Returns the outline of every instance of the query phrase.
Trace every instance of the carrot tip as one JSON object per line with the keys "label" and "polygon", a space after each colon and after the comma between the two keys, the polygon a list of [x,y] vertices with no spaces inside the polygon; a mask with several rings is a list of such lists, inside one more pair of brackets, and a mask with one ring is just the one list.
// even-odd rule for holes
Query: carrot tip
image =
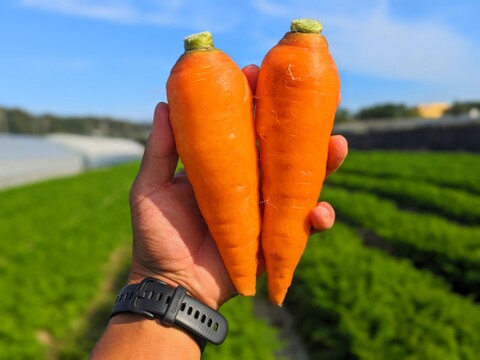
{"label": "carrot tip", "polygon": [[185,52],[195,50],[210,50],[214,49],[214,44],[212,34],[207,31],[206,32],[202,32],[194,34],[187,36],[184,40],[184,46]]}
{"label": "carrot tip", "polygon": [[235,287],[239,294],[243,296],[254,296],[256,293],[256,276],[254,275],[255,276],[244,277],[240,277],[232,278]]}
{"label": "carrot tip", "polygon": [[238,294],[242,295],[243,296],[255,296],[256,292],[256,289],[247,289],[249,288],[245,289],[238,290]]}
{"label": "carrot tip", "polygon": [[299,18],[301,19],[292,20],[290,29],[292,32],[311,33],[315,33],[320,34],[323,29],[323,25],[318,21],[313,19],[305,18]]}
{"label": "carrot tip", "polygon": [[272,303],[280,307],[282,307],[287,293],[288,289],[279,289],[275,291],[272,291],[270,288],[270,299]]}

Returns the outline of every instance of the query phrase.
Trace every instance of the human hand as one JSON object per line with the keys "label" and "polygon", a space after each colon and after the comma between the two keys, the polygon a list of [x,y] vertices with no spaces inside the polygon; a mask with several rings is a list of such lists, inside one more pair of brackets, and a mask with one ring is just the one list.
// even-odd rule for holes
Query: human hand
{"label": "human hand", "polygon": [[[178,160],[174,137],[170,124],[167,104],[159,103],[155,110],[153,125],[139,172],[130,193],[133,235],[133,255],[129,279],[129,283],[138,282],[148,276],[157,278],[173,286],[182,285],[194,297],[215,309],[219,307],[236,293],[235,289],[212,237],[198,208],[192,188],[185,173],[181,172],[175,175],[175,171]],[[327,174],[331,174],[340,166],[347,154],[347,142],[342,136],[331,136],[327,166]],[[313,226],[317,231],[325,230],[333,226],[335,215],[333,209],[328,203],[321,202],[312,210],[310,218]],[[254,93],[258,72],[258,67],[251,65],[243,70]]]}

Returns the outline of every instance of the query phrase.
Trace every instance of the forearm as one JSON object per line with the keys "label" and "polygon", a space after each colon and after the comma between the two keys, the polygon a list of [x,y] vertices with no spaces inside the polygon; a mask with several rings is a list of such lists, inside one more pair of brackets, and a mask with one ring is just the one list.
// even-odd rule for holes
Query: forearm
{"label": "forearm", "polygon": [[193,338],[181,330],[174,327],[166,327],[158,320],[150,320],[140,315],[134,314],[123,314],[112,317],[104,333],[92,352],[89,359],[93,360],[116,359],[116,360],[129,359],[169,359],[173,360],[178,359],[200,359],[200,348]]}

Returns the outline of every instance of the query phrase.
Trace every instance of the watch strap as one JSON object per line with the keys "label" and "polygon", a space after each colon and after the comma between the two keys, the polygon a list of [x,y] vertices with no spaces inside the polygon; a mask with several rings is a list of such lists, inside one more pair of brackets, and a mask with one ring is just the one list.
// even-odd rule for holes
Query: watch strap
{"label": "watch strap", "polygon": [[130,312],[141,314],[151,319],[160,319],[163,324],[168,327],[175,326],[179,327],[188,333],[198,342],[202,352],[207,341],[217,345],[222,343],[225,339],[228,331],[228,322],[219,312],[188,295],[186,289],[181,287],[174,288],[163,282],[155,278],[147,278],[138,283],[125,286],[121,291],[115,302],[111,315],[112,317],[118,314]]}

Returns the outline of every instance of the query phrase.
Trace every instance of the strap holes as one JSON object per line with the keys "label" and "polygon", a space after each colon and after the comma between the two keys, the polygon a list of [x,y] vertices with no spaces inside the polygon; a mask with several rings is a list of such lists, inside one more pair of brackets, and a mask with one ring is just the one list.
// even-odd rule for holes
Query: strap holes
{"label": "strap holes", "polygon": [[169,304],[171,297],[172,296],[167,296],[165,300],[165,303],[168,304]]}
{"label": "strap holes", "polygon": [[152,299],[152,298],[154,294],[154,292],[152,291],[150,291],[147,296],[148,301],[149,300]]}
{"label": "strap holes", "polygon": [[162,299],[163,295],[163,293],[159,292],[156,297],[156,300],[159,301]]}
{"label": "strap holes", "polygon": [[189,307],[187,313],[189,315],[191,315],[193,310],[193,308],[191,307]]}
{"label": "strap holes", "polygon": [[182,311],[184,311],[186,307],[186,303],[185,302],[183,303],[182,304],[180,308],[180,311],[184,312]]}
{"label": "strap holes", "polygon": [[213,320],[211,319],[210,318],[207,324],[208,327],[211,327],[213,323]]}
{"label": "strap holes", "polygon": [[201,319],[201,323],[205,323],[206,319],[206,315],[204,315],[206,314],[202,315]]}
{"label": "strap holes", "polygon": [[214,332],[215,331],[218,331],[219,326],[220,325],[216,322],[213,327]]}
{"label": "strap holes", "polygon": [[197,310],[194,315],[194,318],[197,319],[199,318],[200,312]]}
{"label": "strap holes", "polygon": [[125,300],[129,299],[127,300],[129,300],[133,298],[134,293],[133,292],[128,294],[127,295]]}

